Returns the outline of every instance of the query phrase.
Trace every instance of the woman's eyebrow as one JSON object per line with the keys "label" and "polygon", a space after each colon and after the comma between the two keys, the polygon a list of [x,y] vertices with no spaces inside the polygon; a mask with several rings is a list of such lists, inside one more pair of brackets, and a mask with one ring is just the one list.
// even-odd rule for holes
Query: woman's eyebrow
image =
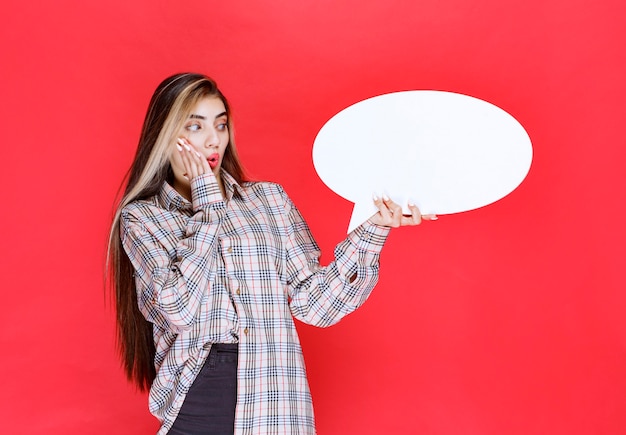
{"label": "woman's eyebrow", "polygon": [[[206,117],[202,115],[195,114],[191,114],[189,117],[190,119],[194,119],[207,120],[207,117]],[[225,112],[223,112],[215,116],[215,119],[217,119],[223,116],[225,116],[228,114]]]}

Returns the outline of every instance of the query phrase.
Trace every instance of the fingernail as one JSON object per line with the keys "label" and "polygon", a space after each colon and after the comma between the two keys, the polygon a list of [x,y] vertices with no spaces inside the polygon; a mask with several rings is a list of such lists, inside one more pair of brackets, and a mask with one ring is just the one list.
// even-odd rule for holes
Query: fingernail
{"label": "fingernail", "polygon": [[379,199],[377,195],[375,194],[373,194],[373,199],[374,201],[378,201]]}
{"label": "fingernail", "polygon": [[177,143],[176,146],[178,150],[182,152],[183,149],[181,145]]}
{"label": "fingernail", "polygon": [[415,206],[415,203],[411,200],[408,201],[408,206],[412,207]]}
{"label": "fingernail", "polygon": [[385,194],[383,194],[383,198],[385,201],[389,201],[390,198]]}

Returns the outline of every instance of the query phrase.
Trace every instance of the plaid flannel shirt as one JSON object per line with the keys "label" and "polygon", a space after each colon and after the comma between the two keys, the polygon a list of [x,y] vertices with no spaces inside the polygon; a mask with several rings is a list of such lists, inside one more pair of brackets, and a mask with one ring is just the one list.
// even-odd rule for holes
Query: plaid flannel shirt
{"label": "plaid flannel shirt", "polygon": [[322,327],[330,326],[363,304],[378,280],[379,255],[390,229],[367,222],[356,229],[335,248],[335,260],[325,267],[319,265],[320,251],[300,213],[279,185],[265,182],[250,182],[239,184],[226,172],[222,171],[226,196],[224,200],[212,173],[196,177],[192,182],[192,202],[187,201],[166,182],[155,197],[133,202],[122,210],[121,235],[124,248],[133,264],[140,311],[153,325],[156,350],[155,363],[157,375],[150,389],[149,409],[163,423],[158,434],[165,434],[174,422],[187,392],[208,356],[212,343],[239,343],[238,392],[235,419],[235,434],[315,434],[312,404],[303,357],[293,317],[305,323]]}

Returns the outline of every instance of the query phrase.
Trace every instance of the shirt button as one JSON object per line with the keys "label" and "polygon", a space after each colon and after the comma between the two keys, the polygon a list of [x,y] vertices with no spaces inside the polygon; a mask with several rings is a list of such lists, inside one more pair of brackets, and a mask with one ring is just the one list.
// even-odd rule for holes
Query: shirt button
{"label": "shirt button", "polygon": [[244,332],[245,336],[246,334],[247,336],[249,331],[248,328],[245,328],[243,332]]}
{"label": "shirt button", "polygon": [[237,289],[236,292],[237,295],[240,295],[241,293],[240,289]]}
{"label": "shirt button", "polygon": [[228,247],[227,250],[228,253],[232,253],[232,247]]}

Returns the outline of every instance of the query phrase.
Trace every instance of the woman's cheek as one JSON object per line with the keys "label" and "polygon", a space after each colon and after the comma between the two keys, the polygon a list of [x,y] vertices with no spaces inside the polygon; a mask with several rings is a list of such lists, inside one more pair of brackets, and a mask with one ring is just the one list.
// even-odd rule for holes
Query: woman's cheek
{"label": "woman's cheek", "polygon": [[175,174],[178,175],[183,175],[184,171],[184,166],[179,152],[176,151],[171,154],[170,159],[170,163]]}

